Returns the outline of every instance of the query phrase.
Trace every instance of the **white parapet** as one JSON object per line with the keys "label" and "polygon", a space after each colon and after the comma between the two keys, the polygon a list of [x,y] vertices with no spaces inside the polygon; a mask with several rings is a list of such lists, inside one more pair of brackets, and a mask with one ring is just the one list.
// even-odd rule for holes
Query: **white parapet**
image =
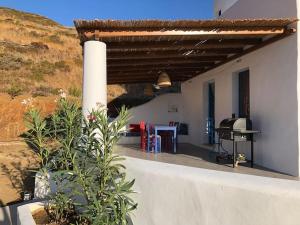
{"label": "white parapet", "polygon": [[227,10],[239,0],[214,0],[214,11],[215,17],[219,17],[220,16],[219,13],[223,14],[226,10]]}
{"label": "white parapet", "polygon": [[83,85],[83,94],[82,107],[83,115],[86,116],[94,109],[98,108],[100,104],[106,107],[107,103],[107,75],[106,52],[106,44],[102,42],[96,41],[88,41],[84,43],[84,48]]}
{"label": "white parapet", "polygon": [[127,157],[125,164],[130,178],[135,178],[135,189],[137,193],[134,196],[139,204],[137,210],[132,216],[133,224],[154,225],[184,225],[284,225],[299,225],[300,199],[300,182],[241,174],[216,171],[170,164],[131,158]]}

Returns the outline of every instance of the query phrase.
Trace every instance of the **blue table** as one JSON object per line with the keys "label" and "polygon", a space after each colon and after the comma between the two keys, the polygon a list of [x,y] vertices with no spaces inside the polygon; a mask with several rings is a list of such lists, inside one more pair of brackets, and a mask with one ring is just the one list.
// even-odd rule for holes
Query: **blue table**
{"label": "blue table", "polygon": [[[158,131],[173,131],[173,152],[176,153],[177,137],[177,128],[178,127],[174,126],[158,125],[154,127],[155,131],[155,138],[158,134]],[[155,142],[155,154],[157,151],[157,142]]]}

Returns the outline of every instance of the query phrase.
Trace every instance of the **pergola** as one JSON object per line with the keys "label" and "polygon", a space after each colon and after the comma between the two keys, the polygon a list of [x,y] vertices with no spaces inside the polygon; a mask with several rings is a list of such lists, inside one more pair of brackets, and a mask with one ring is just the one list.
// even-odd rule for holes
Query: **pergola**
{"label": "pergola", "polygon": [[[160,72],[167,72],[172,81],[185,81],[240,57],[290,35],[294,33],[296,29],[289,27],[297,19],[254,19],[250,20],[190,20],[168,21],[153,20],[131,21],[97,20],[75,20],[75,26],[78,32],[80,40],[84,50],[84,77],[83,100],[83,109],[85,113],[95,106],[96,102],[100,102],[106,105],[106,84],[143,83],[156,83]],[[99,94],[94,93],[96,89],[101,89],[103,93]]]}

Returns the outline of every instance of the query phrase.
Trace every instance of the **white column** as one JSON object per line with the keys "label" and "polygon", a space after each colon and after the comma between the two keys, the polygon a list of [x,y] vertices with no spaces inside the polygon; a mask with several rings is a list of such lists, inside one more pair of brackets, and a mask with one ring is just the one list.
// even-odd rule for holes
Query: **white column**
{"label": "white column", "polygon": [[107,106],[107,75],[106,52],[106,44],[102,42],[96,41],[88,41],[84,43],[84,47],[83,84],[83,92],[82,107],[82,111],[84,116],[88,116],[90,112],[94,109],[98,108],[99,104]]}

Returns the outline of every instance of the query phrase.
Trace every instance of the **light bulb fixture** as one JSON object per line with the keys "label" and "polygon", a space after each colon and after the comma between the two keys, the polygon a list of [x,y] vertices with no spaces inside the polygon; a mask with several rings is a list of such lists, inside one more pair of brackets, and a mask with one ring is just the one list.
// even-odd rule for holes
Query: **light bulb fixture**
{"label": "light bulb fixture", "polygon": [[169,75],[165,72],[163,72],[159,75],[158,79],[157,84],[159,87],[170,87],[172,85],[171,82]]}

